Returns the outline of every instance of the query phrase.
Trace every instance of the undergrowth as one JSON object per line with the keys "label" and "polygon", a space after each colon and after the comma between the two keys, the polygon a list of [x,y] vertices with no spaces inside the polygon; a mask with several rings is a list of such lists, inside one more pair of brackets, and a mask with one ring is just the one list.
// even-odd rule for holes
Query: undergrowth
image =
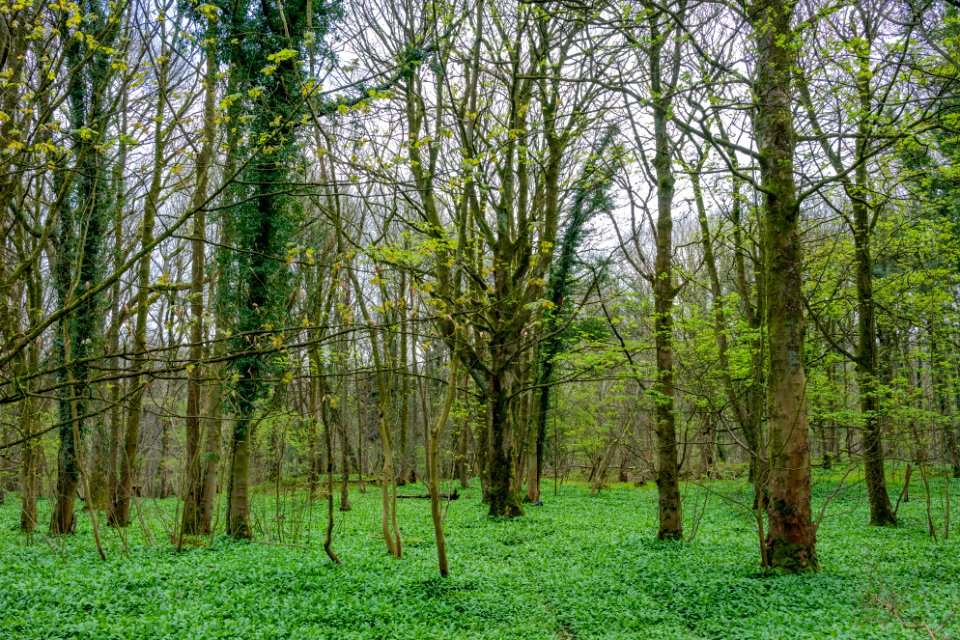
{"label": "undergrowth", "polygon": [[[123,541],[109,528],[100,529],[109,561],[100,561],[93,542],[89,514],[79,514],[80,533],[60,542],[38,534],[30,547],[17,530],[18,506],[12,495],[0,509],[0,638],[338,638],[526,638],[743,639],[778,638],[870,639],[960,637],[960,529],[944,540],[943,478],[932,478],[934,522],[940,527],[936,541],[928,535],[926,505],[919,482],[914,484],[912,500],[901,506],[899,528],[869,527],[864,484],[849,476],[838,492],[839,475],[820,474],[814,486],[814,514],[830,498],[817,538],[822,572],[799,576],[765,576],[760,572],[754,518],[733,501],[749,502],[749,488],[742,479],[685,485],[687,532],[697,532],[692,542],[656,543],[656,493],[653,486],[615,485],[591,499],[587,487],[567,483],[554,498],[549,482],[544,487],[544,507],[527,506],[527,517],[506,522],[488,519],[476,489],[449,505],[446,527],[452,577],[444,581],[437,574],[428,500],[400,500],[400,521],[405,543],[402,561],[387,555],[380,537],[378,491],[352,493],[353,512],[336,514],[334,546],[345,566],[335,567],[322,551],[322,504],[306,511],[303,497],[290,496],[284,506],[287,530],[282,537],[271,516],[279,512],[270,496],[260,495],[258,543],[235,543],[216,535],[211,546],[197,539],[177,553],[164,530],[174,521],[175,501],[139,501],[140,516]],[[289,514],[300,504],[296,534]],[[41,518],[48,518],[49,505],[41,501]]]}

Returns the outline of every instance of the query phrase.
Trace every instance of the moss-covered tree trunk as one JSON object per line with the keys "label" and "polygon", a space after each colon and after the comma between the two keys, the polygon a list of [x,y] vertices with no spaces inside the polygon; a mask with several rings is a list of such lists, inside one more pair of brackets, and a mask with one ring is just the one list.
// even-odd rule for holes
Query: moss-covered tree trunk
{"label": "moss-covered tree trunk", "polygon": [[770,471],[768,517],[767,556],[772,568],[789,572],[811,571],[820,568],[815,548],[816,526],[812,520],[810,486],[810,453],[805,392],[803,299],[801,290],[803,261],[799,229],[799,209],[793,172],[796,140],[792,114],[792,75],[796,60],[796,43],[792,26],[793,5],[785,0],[764,0],[750,5],[750,16],[757,53],[754,83],[755,125],[763,195],[767,268],[767,314],[770,363],[767,407],[770,425]]}
{"label": "moss-covered tree trunk", "polygon": [[491,371],[488,381],[486,445],[486,459],[487,485],[486,498],[489,509],[489,515],[510,518],[523,515],[518,486],[515,480],[515,451],[513,445],[513,430],[516,426],[512,419],[510,403],[513,387],[514,372],[503,339],[490,343],[491,359]]}
{"label": "moss-covered tree trunk", "polygon": [[657,216],[655,233],[656,249],[653,279],[654,309],[654,335],[657,371],[655,387],[655,410],[657,445],[657,472],[656,481],[659,497],[659,525],[657,538],[661,540],[680,539],[682,535],[682,515],[679,485],[679,466],[676,427],[673,351],[673,309],[676,292],[673,277],[672,209],[675,187],[670,136],[667,129],[671,97],[666,91],[672,87],[670,80],[663,78],[661,51],[664,40],[660,28],[660,17],[655,14],[649,18],[651,43],[649,53],[651,94],[653,98],[654,151],[653,164],[656,187]]}

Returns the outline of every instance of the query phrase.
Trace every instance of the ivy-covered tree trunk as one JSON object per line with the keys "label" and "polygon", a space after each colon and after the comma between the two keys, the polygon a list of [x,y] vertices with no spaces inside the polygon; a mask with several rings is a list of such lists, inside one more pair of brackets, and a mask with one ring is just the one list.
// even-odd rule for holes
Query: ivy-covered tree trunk
{"label": "ivy-covered tree trunk", "polygon": [[[65,56],[71,71],[67,93],[68,117],[73,139],[71,145],[76,164],[70,171],[63,167],[55,174],[56,200],[52,206],[57,216],[53,281],[58,308],[69,309],[57,323],[55,346],[57,361],[59,447],[56,499],[51,518],[51,534],[72,533],[75,529],[74,503],[81,476],[79,456],[92,398],[89,375],[101,321],[99,297],[85,293],[98,282],[101,274],[101,255],[106,225],[105,210],[109,210],[103,143],[107,126],[107,115],[104,109],[105,89],[112,74],[107,54],[99,50],[88,56],[87,45],[74,37],[67,37]],[[85,7],[104,21],[110,12],[92,2]],[[101,45],[105,45],[113,34],[113,28],[104,29]]]}
{"label": "ivy-covered tree trunk", "polygon": [[611,164],[605,157],[613,143],[614,130],[610,127],[598,143],[593,159],[585,165],[574,189],[573,199],[556,258],[556,263],[550,270],[547,295],[549,307],[543,314],[535,381],[532,426],[530,436],[532,455],[528,467],[526,499],[534,504],[540,500],[542,475],[555,362],[563,347],[562,332],[571,312],[570,296],[573,292],[573,274],[577,255],[586,234],[588,224],[596,215],[610,211],[613,205],[608,193],[612,181]]}
{"label": "ivy-covered tree trunk", "polygon": [[[227,38],[222,50],[231,66],[228,114],[238,130],[238,146],[246,158],[237,181],[230,185],[230,202],[222,214],[223,232],[231,247],[218,253],[221,270],[217,302],[230,324],[233,372],[230,396],[235,410],[230,448],[232,456],[228,484],[227,531],[233,538],[249,538],[249,461],[251,434],[262,400],[268,396],[283,368],[282,335],[290,294],[290,277],[287,260],[288,244],[300,222],[300,207],[287,189],[299,157],[296,133],[304,114],[304,84],[298,59],[316,42],[321,42],[340,11],[338,2],[295,1],[279,7],[268,3],[238,2],[222,18]],[[277,350],[279,354],[263,354],[265,348]]]}
{"label": "ivy-covered tree trunk", "polygon": [[750,16],[757,53],[754,87],[755,113],[754,117],[764,202],[766,256],[767,260],[768,340],[770,367],[767,406],[770,424],[770,471],[768,517],[767,557],[772,568],[788,572],[814,571],[820,568],[815,548],[816,526],[812,520],[810,486],[810,453],[805,392],[803,299],[801,290],[803,260],[799,229],[799,210],[793,173],[796,139],[792,114],[792,75],[796,60],[796,44],[792,27],[793,5],[783,0],[763,0],[750,6]]}

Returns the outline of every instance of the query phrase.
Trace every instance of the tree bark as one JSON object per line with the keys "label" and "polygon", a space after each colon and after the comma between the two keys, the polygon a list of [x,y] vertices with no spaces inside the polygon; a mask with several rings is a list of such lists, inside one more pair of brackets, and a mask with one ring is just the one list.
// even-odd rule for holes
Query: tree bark
{"label": "tree bark", "polygon": [[[201,442],[203,418],[202,382],[204,369],[202,362],[204,350],[204,290],[206,222],[204,207],[208,197],[208,178],[216,132],[216,62],[214,44],[215,40],[210,33],[206,50],[206,71],[204,100],[203,141],[197,161],[196,184],[191,205],[194,211],[193,232],[191,244],[190,335],[190,366],[188,374],[186,430],[186,485],[181,532],[188,535],[207,534],[210,530],[210,513],[204,509],[204,490],[205,448]],[[208,25],[208,32],[212,32],[212,25]]]}
{"label": "tree bark", "polygon": [[663,40],[659,31],[659,17],[650,17],[651,44],[649,53],[655,148],[653,162],[657,191],[656,248],[653,285],[654,301],[654,334],[657,370],[655,389],[655,408],[657,447],[657,483],[659,498],[659,527],[657,535],[658,540],[682,539],[682,515],[679,485],[679,467],[676,431],[675,396],[673,359],[673,308],[676,291],[673,280],[672,208],[675,186],[675,179],[672,167],[671,146],[667,125],[670,97],[665,94],[661,68],[661,52]]}
{"label": "tree bark", "polygon": [[513,375],[506,363],[508,359],[503,353],[504,347],[502,343],[491,343],[490,348],[492,355],[492,365],[489,380],[487,404],[488,408],[486,449],[488,482],[486,496],[490,516],[510,518],[525,515],[520,500],[517,484],[514,480],[514,450],[512,446],[512,429],[516,426],[511,419],[509,401],[512,390],[511,382]]}
{"label": "tree bark", "polygon": [[750,15],[757,52],[754,86],[755,113],[754,118],[764,201],[767,289],[768,344],[770,363],[767,409],[770,423],[770,471],[768,517],[767,557],[772,568],[787,572],[815,571],[820,567],[815,549],[816,525],[812,520],[810,486],[810,451],[805,394],[803,301],[801,288],[803,260],[799,229],[799,211],[793,172],[796,140],[792,114],[792,73],[796,63],[796,45],[792,27],[793,5],[785,0],[762,0],[750,6]]}
{"label": "tree bark", "polygon": [[428,472],[428,483],[431,505],[431,515],[434,529],[440,575],[448,578],[449,572],[441,508],[439,460],[440,439],[447,422],[456,393],[457,373],[457,359],[454,353],[449,364],[449,373],[445,398],[441,411],[430,431],[426,460]]}
{"label": "tree bark", "polygon": [[249,521],[249,453],[250,433],[252,428],[249,412],[239,412],[235,419],[231,442],[231,460],[227,501],[226,528],[227,534],[236,539],[249,539],[253,536]]}
{"label": "tree bark", "polygon": [[[137,277],[136,324],[133,339],[134,350],[130,383],[132,391],[128,409],[122,457],[120,461],[120,480],[111,515],[111,525],[124,527],[130,524],[130,503],[135,472],[144,390],[141,380],[147,363],[147,325],[150,300],[150,277],[152,253],[148,252],[140,258]],[[143,220],[141,224],[141,247],[148,247],[153,243],[155,220],[159,208],[165,163],[165,150],[167,138],[163,123],[163,115],[167,105],[167,78],[170,64],[164,28],[158,74],[158,91],[155,112],[153,165],[150,184],[145,200]]]}

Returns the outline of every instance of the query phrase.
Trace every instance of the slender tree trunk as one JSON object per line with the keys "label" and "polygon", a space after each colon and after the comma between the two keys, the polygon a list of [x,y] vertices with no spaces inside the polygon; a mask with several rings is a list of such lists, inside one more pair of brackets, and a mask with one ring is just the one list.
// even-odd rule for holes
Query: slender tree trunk
{"label": "slender tree trunk", "polygon": [[32,400],[28,398],[22,403],[20,420],[22,437],[27,439],[21,447],[21,497],[20,530],[27,534],[29,543],[32,539],[32,535],[35,531],[37,518],[37,493],[39,477],[37,471],[39,449],[37,445],[37,439],[33,437],[35,430]]}
{"label": "slender tree trunk", "polygon": [[368,332],[376,374],[376,382],[379,393],[379,411],[378,420],[381,439],[383,458],[381,481],[381,530],[388,553],[398,558],[402,558],[402,541],[400,535],[396,510],[396,483],[393,441],[388,422],[390,400],[388,374],[384,369],[384,353],[365,301],[362,295],[362,289],[356,274],[352,267],[347,267],[357,295],[357,301],[366,325],[370,328]]}
{"label": "slender tree trunk", "polygon": [[[317,375],[316,380],[312,382],[312,386],[317,390],[313,393],[320,395],[320,418],[322,422],[326,457],[326,463],[325,467],[327,496],[326,500],[327,522],[325,531],[324,546],[325,553],[336,564],[341,566],[342,562],[333,549],[332,544],[334,524],[334,492],[333,469],[333,425],[342,422],[339,415],[339,398],[330,395],[318,350],[314,349],[314,358]],[[315,420],[317,416],[311,415],[311,419]]]}
{"label": "slender tree trunk", "polygon": [[[953,390],[954,412],[951,417],[950,422],[947,428],[952,430],[952,438],[954,443],[960,440],[960,420],[957,419],[960,414],[960,365],[955,365],[953,382],[952,386]],[[952,465],[952,474],[954,478],[960,478],[960,445],[958,447],[951,449]],[[954,459],[957,463],[953,464]]]}
{"label": "slender tree trunk", "polygon": [[398,367],[401,372],[399,405],[400,447],[400,466],[398,482],[398,486],[404,485],[411,480],[410,475],[408,445],[408,429],[410,413],[410,382],[408,374],[408,365],[409,353],[408,349],[409,335],[408,316],[406,303],[407,297],[406,272],[401,270],[399,277],[399,283],[401,306],[399,310],[400,349]]}
{"label": "slender tree trunk", "polygon": [[341,490],[339,511],[346,512],[351,510],[349,485],[350,483],[350,456],[349,437],[346,420],[341,419],[339,426],[339,432],[341,440]]}
{"label": "slender tree trunk", "polygon": [[193,235],[191,242],[190,335],[190,363],[188,373],[186,430],[186,485],[181,533],[190,535],[209,534],[211,522],[203,507],[205,450],[201,441],[204,408],[202,394],[204,369],[202,362],[204,351],[204,288],[206,223],[205,208],[208,195],[208,178],[216,132],[216,63],[213,37],[208,36],[204,101],[204,135],[196,170],[196,184],[191,205],[194,212]]}
{"label": "slender tree trunk", "polygon": [[665,96],[661,71],[661,53],[662,41],[659,31],[658,18],[650,18],[651,36],[650,58],[655,152],[653,162],[656,180],[657,201],[656,250],[653,287],[654,299],[654,335],[657,370],[655,405],[657,445],[657,484],[659,496],[659,527],[657,538],[661,540],[682,539],[682,515],[679,485],[679,469],[676,426],[673,356],[673,308],[676,291],[673,280],[672,259],[673,248],[672,239],[673,223],[672,214],[675,180],[672,168],[671,147],[667,124],[670,96]]}
{"label": "slender tree trunk", "polygon": [[[700,173],[705,155],[690,174],[701,232],[701,240],[704,250],[704,262],[708,272],[714,317],[714,332],[718,350],[719,373],[725,390],[728,403],[733,411],[736,420],[745,433],[751,430],[747,408],[738,393],[730,373],[729,352],[726,330],[726,315],[721,286],[713,245],[713,238],[710,228],[703,197]],[[713,465],[714,443],[714,432],[712,414],[705,415],[701,461],[701,468],[706,472]],[[747,444],[753,449],[750,453],[752,461],[756,456],[757,444],[754,431]]]}
{"label": "slender tree trunk", "polygon": [[930,368],[931,382],[936,401],[936,405],[942,427],[943,435],[945,461],[950,466],[952,478],[960,476],[960,448],[958,444],[954,417],[950,408],[949,379],[949,365],[941,344],[941,340],[931,322],[928,327],[931,349],[932,360]]}
{"label": "slender tree trunk", "polygon": [[428,471],[428,482],[431,505],[431,513],[434,529],[440,575],[447,578],[449,571],[446,549],[440,498],[439,446],[442,433],[447,423],[456,392],[457,374],[457,358],[454,354],[449,365],[449,374],[445,399],[440,412],[429,434],[429,440],[426,450],[426,464]]}
{"label": "slender tree trunk", "polygon": [[[541,396],[542,390],[536,388],[531,392],[537,400],[533,405],[533,416],[527,429],[528,438],[527,447],[529,460],[526,466],[527,475],[525,500],[535,504],[540,502],[540,484],[542,471],[543,451],[541,440],[541,424],[545,423],[546,417]],[[543,433],[545,438],[545,424],[543,424]]]}
{"label": "slender tree trunk", "polygon": [[[348,428],[348,420],[339,411],[339,434],[341,438],[341,469],[342,475],[340,503],[339,509],[342,513],[351,510],[349,485],[350,471],[350,446]],[[338,371],[338,383],[341,397],[345,397],[348,388],[345,375],[349,345],[347,335],[341,332],[337,340],[339,357],[335,360]],[[350,304],[349,287],[343,287],[343,293],[342,304],[347,308]]]}
{"label": "slender tree trunk", "polygon": [[[109,421],[109,439],[106,465],[107,481],[107,522],[114,520],[114,506],[119,485],[118,466],[120,456],[122,421],[121,399],[125,385],[123,379],[119,378],[113,382],[109,395],[110,402]],[[124,261],[124,231],[123,224],[125,200],[125,172],[127,153],[127,145],[122,139],[119,143],[118,163],[114,170],[114,189],[117,195],[113,213],[113,270],[119,272]],[[121,303],[121,281],[118,279],[111,289],[111,322],[108,332],[107,340],[111,354],[110,361],[110,369],[120,375],[123,364],[119,354],[121,349],[120,332],[123,311]],[[123,100],[122,131],[127,132],[126,98]]]}
{"label": "slender tree trunk", "polygon": [[856,54],[855,79],[859,110],[856,141],[857,156],[852,182],[842,159],[830,145],[822,130],[806,81],[802,73],[797,75],[799,92],[824,154],[830,162],[837,174],[843,176],[843,184],[852,209],[852,220],[847,220],[853,233],[856,274],[858,341],[855,359],[861,413],[863,421],[863,457],[872,524],[880,526],[896,525],[896,518],[890,502],[885,475],[881,394],[879,386],[878,338],[877,331],[876,308],[873,295],[873,260],[871,254],[871,244],[876,213],[870,203],[868,167],[866,159],[859,155],[868,150],[874,126],[869,115],[874,109],[871,85],[873,59],[871,54],[875,33],[864,13],[859,13],[864,20],[863,29],[856,41]]}
{"label": "slender tree trunk", "polygon": [[[130,503],[135,472],[144,390],[142,376],[147,364],[147,330],[152,252],[148,252],[140,258],[137,278],[136,325],[133,338],[134,350],[130,383],[132,391],[128,409],[123,451],[123,456],[120,461],[120,481],[111,516],[111,525],[124,527],[130,524]],[[154,132],[154,149],[151,181],[145,200],[144,215],[141,227],[141,247],[146,248],[153,243],[155,223],[163,181],[166,139],[163,123],[163,115],[167,106],[166,94],[169,65],[165,38],[163,38],[164,45],[161,50]]]}
{"label": "slender tree trunk", "polygon": [[[870,506],[871,524],[882,526],[892,526],[896,524],[896,519],[888,494],[885,473],[878,363],[877,331],[872,279],[872,262],[870,254],[870,227],[868,210],[860,197],[853,199],[858,313],[858,324],[857,369],[861,412],[863,417],[863,440],[865,477]],[[866,167],[861,164],[856,171],[858,182],[866,180]]]}
{"label": "slender tree trunk", "polygon": [[[765,379],[762,328],[761,320],[765,314],[764,260],[763,240],[760,241],[760,257],[754,269],[756,293],[756,305],[753,301],[754,296],[747,278],[746,260],[747,250],[744,240],[742,178],[734,175],[732,179],[732,234],[734,246],[733,257],[736,275],[736,286],[744,316],[753,336],[750,340],[751,382],[744,391],[742,426],[750,457],[749,478],[754,487],[754,508],[764,508],[767,503],[767,486],[769,478],[769,468],[766,445],[762,425],[763,415]],[[733,168],[739,172],[739,164],[732,158]]]}
{"label": "slender tree trunk", "polygon": [[[308,405],[307,436],[308,466],[307,470],[308,490],[311,502],[315,495],[320,472],[321,462],[318,447],[318,422],[321,411],[326,409],[320,408],[320,385],[311,380],[308,392]],[[315,376],[323,376],[322,364],[316,350],[312,348],[311,361],[311,373]]]}
{"label": "slender tree trunk", "polygon": [[[870,505],[871,524],[882,526],[894,526],[896,520],[886,486],[880,392],[878,385],[879,373],[876,310],[873,294],[873,262],[871,254],[871,245],[873,222],[868,202],[868,169],[866,161],[860,161],[854,172],[854,184],[845,183],[853,213],[853,231],[855,248],[858,326],[857,368],[861,410],[864,422],[864,456],[865,476]],[[872,109],[870,41],[870,36],[865,39],[867,50],[858,56],[857,90],[862,114],[858,123],[858,149],[865,149],[872,125],[867,123],[867,115]]]}
{"label": "slender tree trunk", "polygon": [[[459,479],[460,488],[466,489],[469,488],[469,454],[471,437],[470,420],[469,414],[462,419],[458,441],[458,448],[456,464],[457,473],[456,474]],[[463,382],[463,408],[468,411],[470,406],[467,389],[469,377],[465,374]]]}
{"label": "slender tree trunk", "polygon": [[[37,517],[37,500],[40,480],[39,467],[41,452],[39,438],[35,436],[38,426],[38,416],[42,403],[30,393],[34,389],[35,381],[26,382],[28,392],[21,403],[19,420],[21,437],[25,439],[21,447],[21,497],[20,530],[27,534],[28,543],[32,541],[32,535],[36,529]],[[25,315],[30,327],[34,327],[42,320],[43,304],[43,290],[38,270],[31,265],[25,272]],[[40,370],[41,344],[37,341],[33,341],[25,348],[25,353],[14,360],[17,377],[26,376]],[[19,254],[26,260],[26,253],[23,246],[24,234],[18,232],[17,240],[20,245]],[[10,326],[16,328],[18,323],[14,322]]]}
{"label": "slender tree trunk", "polygon": [[220,401],[221,391],[218,383],[210,386],[206,415],[207,415],[205,433],[202,496],[200,518],[200,523],[206,523],[212,531],[213,516],[218,486],[221,444],[221,412]]}

